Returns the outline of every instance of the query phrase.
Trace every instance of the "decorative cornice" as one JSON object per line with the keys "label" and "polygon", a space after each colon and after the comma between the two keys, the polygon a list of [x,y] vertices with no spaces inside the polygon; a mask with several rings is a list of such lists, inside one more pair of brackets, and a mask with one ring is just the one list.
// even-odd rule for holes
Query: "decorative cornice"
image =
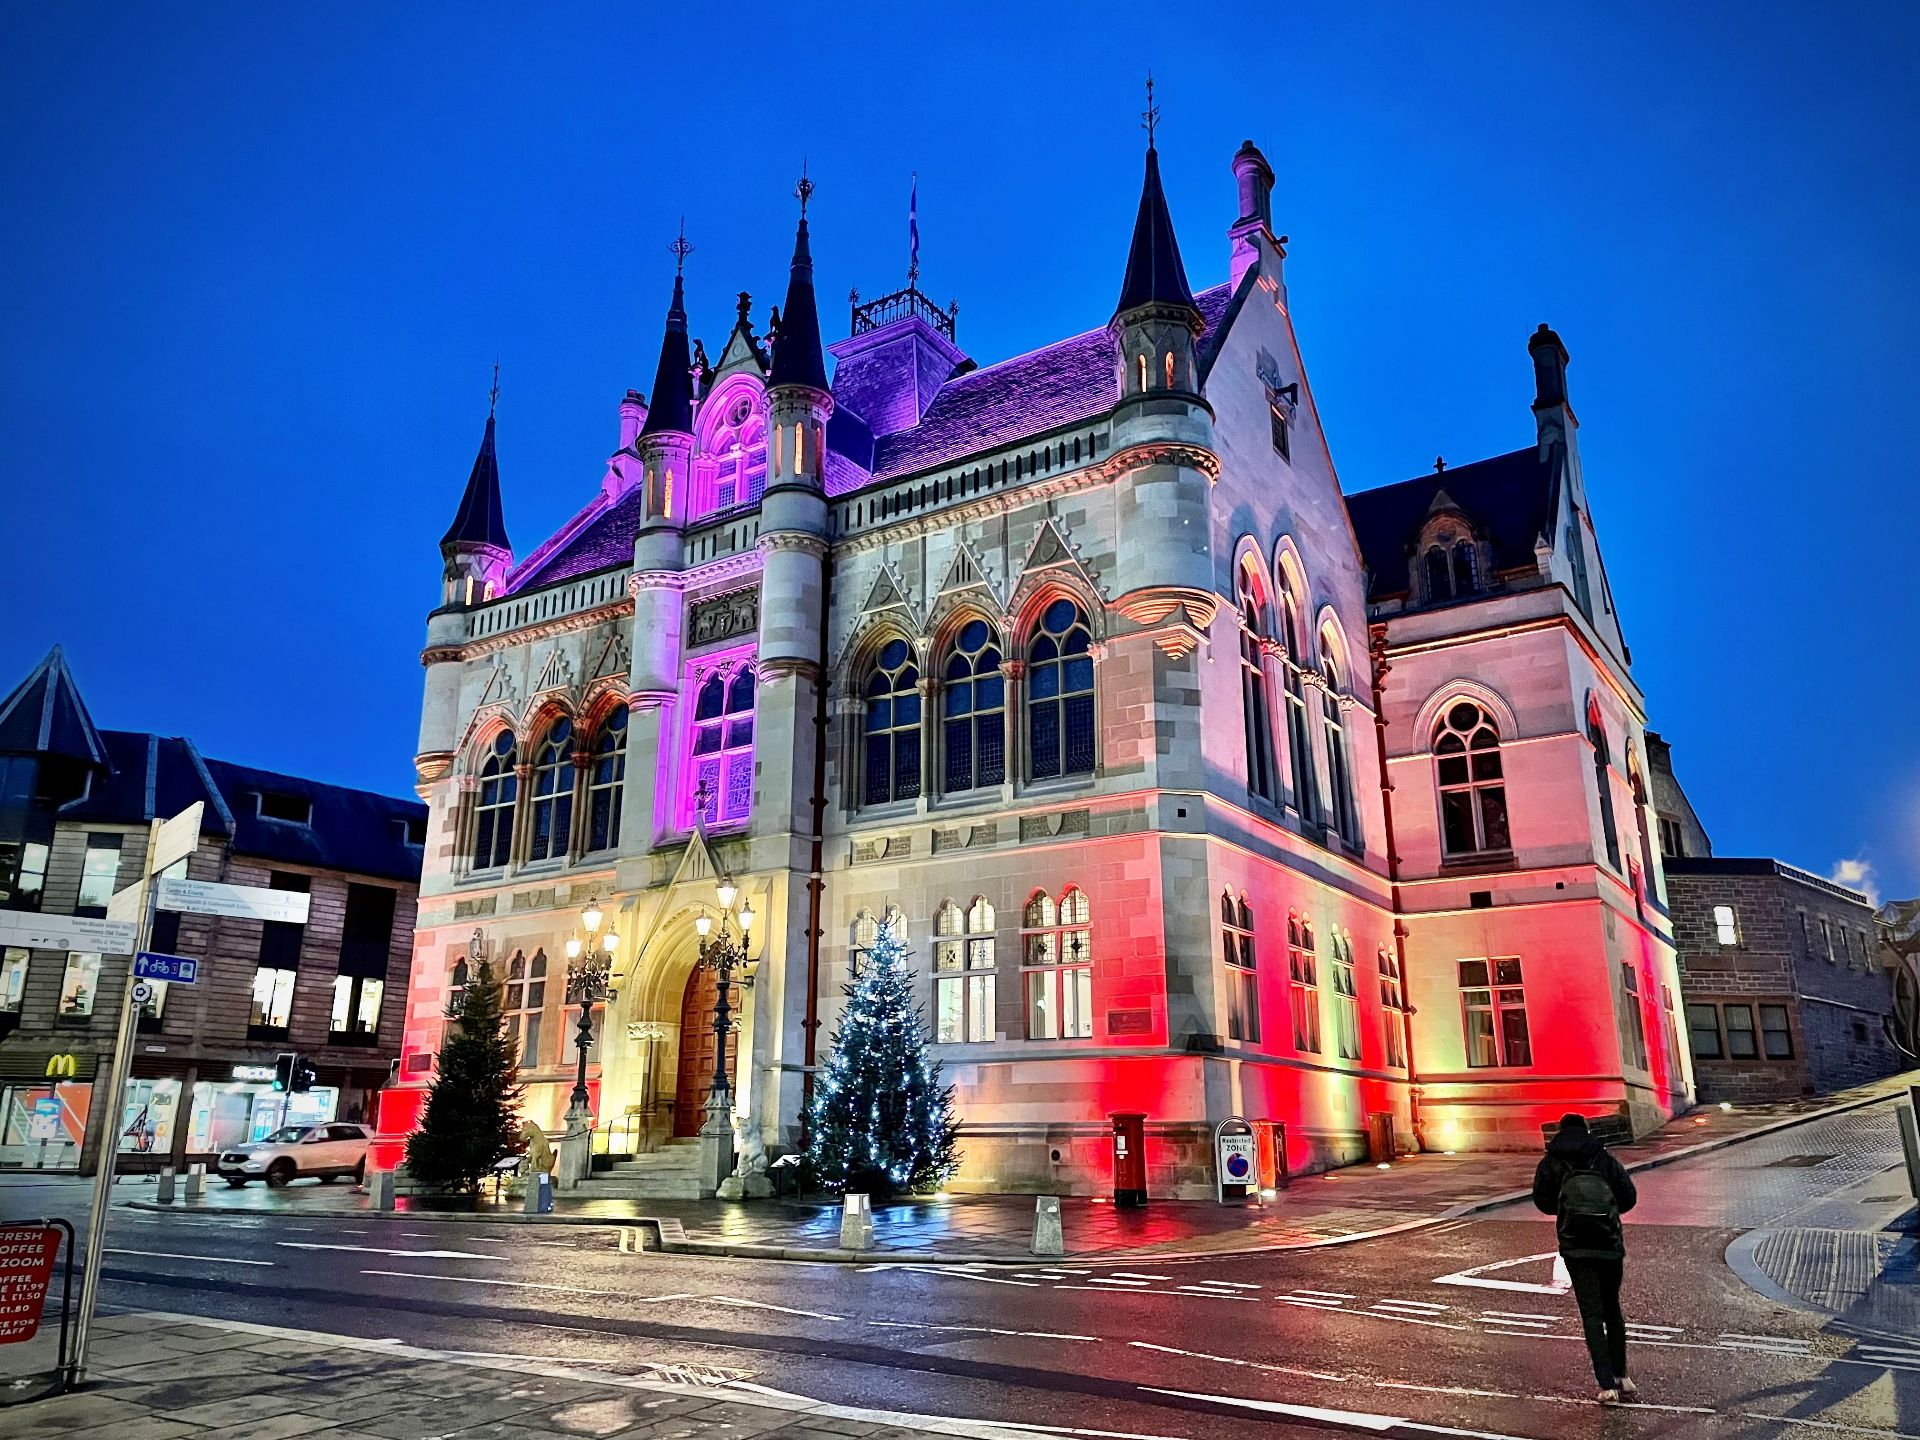
{"label": "decorative cornice", "polygon": [[436,783],[450,773],[454,762],[454,752],[450,751],[421,752],[415,758],[416,775],[419,785],[426,786]]}
{"label": "decorative cornice", "polygon": [[964,524],[977,523],[1014,509],[1115,481],[1130,471],[1147,465],[1178,464],[1201,470],[1212,483],[1220,473],[1219,457],[1204,447],[1178,442],[1145,442],[1114,451],[1099,461],[1038,481],[1008,487],[967,503],[938,506],[918,515],[876,525],[857,534],[835,540],[836,549],[850,553],[879,548]]}
{"label": "decorative cornice", "polygon": [[1117,600],[1112,607],[1137,624],[1170,658],[1182,659],[1196,651],[1206,637],[1220,602],[1219,597],[1212,592],[1182,587],[1156,587],[1130,592]]}

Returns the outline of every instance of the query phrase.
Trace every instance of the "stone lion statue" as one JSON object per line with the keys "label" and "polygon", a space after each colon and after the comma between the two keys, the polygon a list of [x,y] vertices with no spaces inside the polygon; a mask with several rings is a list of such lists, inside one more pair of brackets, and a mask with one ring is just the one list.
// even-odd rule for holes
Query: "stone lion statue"
{"label": "stone lion statue", "polygon": [[744,1120],[736,1115],[732,1119],[737,1160],[734,1174],[743,1179],[755,1175],[765,1175],[770,1166],[765,1143],[758,1125],[750,1120]]}
{"label": "stone lion statue", "polygon": [[530,1172],[536,1174],[542,1172],[551,1173],[555,1167],[555,1154],[543,1130],[531,1121],[525,1121],[521,1127],[520,1136],[524,1146],[524,1151]]}

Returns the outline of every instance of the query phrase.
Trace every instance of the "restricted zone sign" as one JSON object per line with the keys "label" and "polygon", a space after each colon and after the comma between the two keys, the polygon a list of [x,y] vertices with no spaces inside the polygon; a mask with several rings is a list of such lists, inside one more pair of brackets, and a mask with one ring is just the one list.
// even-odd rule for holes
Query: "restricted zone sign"
{"label": "restricted zone sign", "polygon": [[28,1341],[37,1333],[53,1268],[62,1237],[61,1232],[53,1227],[0,1227],[0,1344]]}

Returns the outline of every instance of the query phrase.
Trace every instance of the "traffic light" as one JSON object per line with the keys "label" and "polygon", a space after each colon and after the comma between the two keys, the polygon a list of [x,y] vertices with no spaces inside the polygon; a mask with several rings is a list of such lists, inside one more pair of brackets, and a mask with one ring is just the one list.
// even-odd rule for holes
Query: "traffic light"
{"label": "traffic light", "polygon": [[295,1083],[296,1071],[300,1058],[296,1052],[282,1052],[276,1057],[274,1078],[272,1082],[272,1088],[275,1092],[286,1093],[296,1088]]}
{"label": "traffic light", "polygon": [[304,1056],[296,1056],[291,1079],[291,1090],[296,1093],[307,1093],[317,1080],[317,1070]]}

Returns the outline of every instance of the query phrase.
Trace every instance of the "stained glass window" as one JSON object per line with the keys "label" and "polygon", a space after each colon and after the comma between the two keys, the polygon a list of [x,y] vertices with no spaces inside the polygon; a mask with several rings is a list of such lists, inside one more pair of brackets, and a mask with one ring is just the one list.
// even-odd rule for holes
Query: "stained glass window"
{"label": "stained glass window", "polygon": [[750,659],[709,672],[697,687],[692,736],[694,800],[701,821],[706,824],[732,824],[745,821],[751,811],[755,690],[754,668]]}

